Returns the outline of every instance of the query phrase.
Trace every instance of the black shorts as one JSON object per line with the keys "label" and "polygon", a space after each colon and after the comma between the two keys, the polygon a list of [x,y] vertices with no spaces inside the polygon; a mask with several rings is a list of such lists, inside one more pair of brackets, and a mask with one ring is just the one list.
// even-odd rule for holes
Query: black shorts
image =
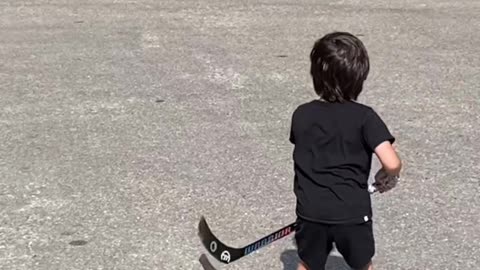
{"label": "black shorts", "polygon": [[342,255],[349,266],[354,269],[361,269],[367,265],[371,260],[375,253],[375,245],[371,220],[360,224],[350,224],[346,225],[340,224],[326,224],[309,222],[300,218],[296,220],[298,224],[295,236],[299,256],[302,261],[309,270],[324,270],[328,256],[332,249],[333,243],[335,243],[337,249]]}

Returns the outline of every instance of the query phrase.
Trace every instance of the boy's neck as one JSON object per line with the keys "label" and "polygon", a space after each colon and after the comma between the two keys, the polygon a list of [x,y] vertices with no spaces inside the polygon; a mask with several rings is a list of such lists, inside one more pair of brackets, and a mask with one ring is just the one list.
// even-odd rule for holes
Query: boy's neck
{"label": "boy's neck", "polygon": [[318,101],[323,102],[327,102],[323,97],[319,97],[318,100]]}

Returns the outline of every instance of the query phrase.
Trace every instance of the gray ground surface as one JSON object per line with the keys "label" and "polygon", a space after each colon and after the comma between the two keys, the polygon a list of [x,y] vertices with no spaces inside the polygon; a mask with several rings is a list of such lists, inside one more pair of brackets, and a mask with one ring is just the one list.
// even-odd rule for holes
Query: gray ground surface
{"label": "gray ground surface", "polygon": [[[205,215],[215,233],[231,246],[245,244],[294,220],[294,196],[292,192],[292,147],[288,141],[290,115],[297,105],[314,98],[308,73],[308,54],[315,39],[332,30],[344,30],[360,35],[370,52],[372,70],[361,101],[371,105],[382,115],[396,137],[405,166],[402,183],[394,192],[375,196],[376,269],[479,269],[480,257],[480,154],[480,34],[480,0],[373,1],[267,0],[164,0],[160,1],[96,0],[41,0],[35,1],[1,0],[0,9],[0,269],[200,269],[197,259],[203,250],[195,231],[199,217]],[[291,237],[222,269],[273,269],[294,270],[296,256]],[[331,257],[328,269],[344,269],[339,257]]]}

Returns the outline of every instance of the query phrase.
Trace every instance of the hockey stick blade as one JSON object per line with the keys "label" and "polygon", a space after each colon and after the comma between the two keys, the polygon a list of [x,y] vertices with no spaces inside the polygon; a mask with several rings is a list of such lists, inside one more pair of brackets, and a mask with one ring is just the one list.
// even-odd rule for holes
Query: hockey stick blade
{"label": "hockey stick blade", "polygon": [[295,231],[296,227],[296,223],[292,223],[242,248],[236,248],[230,247],[219,241],[217,237],[212,233],[204,217],[201,217],[199,224],[199,235],[201,239],[204,246],[213,257],[219,261],[223,263],[228,264],[241,258],[249,254],[274,242],[287,236]]}

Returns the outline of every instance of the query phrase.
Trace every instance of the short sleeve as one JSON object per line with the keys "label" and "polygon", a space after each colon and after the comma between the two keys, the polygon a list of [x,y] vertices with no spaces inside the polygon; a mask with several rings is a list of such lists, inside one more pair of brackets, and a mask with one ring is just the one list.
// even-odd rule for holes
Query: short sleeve
{"label": "short sleeve", "polygon": [[298,134],[298,123],[297,123],[299,119],[298,114],[299,116],[299,112],[300,107],[297,107],[293,112],[291,118],[290,130],[289,139],[290,142],[295,145],[296,143],[297,138],[296,134]]}
{"label": "short sleeve", "polygon": [[394,143],[395,139],[384,122],[376,112],[371,108],[366,115],[362,129],[362,133],[365,141],[369,149],[373,152],[378,145],[386,141],[390,141],[390,143]]}
{"label": "short sleeve", "polygon": [[292,117],[290,129],[289,141],[293,144],[295,144],[295,140],[294,127],[294,115],[292,115]]}

